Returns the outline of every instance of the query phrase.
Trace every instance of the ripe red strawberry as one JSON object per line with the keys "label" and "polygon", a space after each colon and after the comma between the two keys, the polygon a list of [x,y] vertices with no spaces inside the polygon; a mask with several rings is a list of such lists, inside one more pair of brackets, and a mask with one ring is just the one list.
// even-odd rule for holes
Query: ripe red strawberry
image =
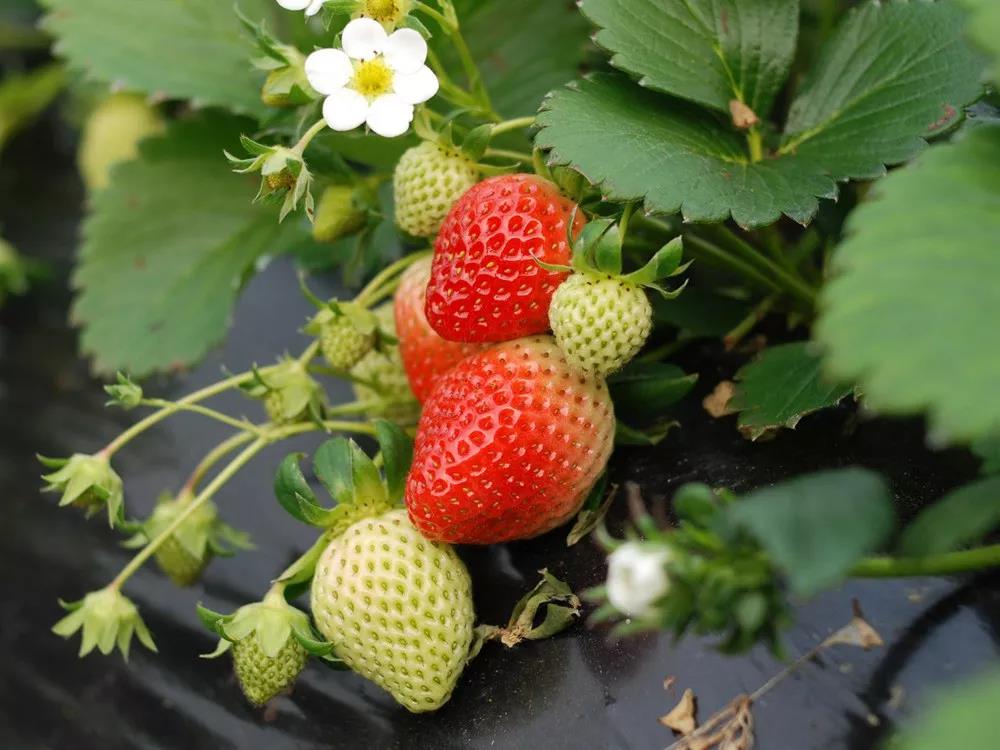
{"label": "ripe red strawberry", "polygon": [[447,341],[439,336],[429,325],[424,312],[427,286],[431,271],[431,259],[427,257],[413,264],[402,277],[395,298],[395,321],[400,354],[413,393],[422,404],[426,400],[438,379],[467,356],[483,349],[481,345]]}
{"label": "ripe red strawberry", "polygon": [[[432,328],[446,340],[468,342],[501,342],[547,331],[549,303],[556,288],[568,274],[548,271],[537,265],[535,258],[550,264],[568,265],[571,253],[566,229],[575,204],[560,194],[555,184],[534,175],[514,174],[489,178],[476,184],[453,205],[437,236],[431,276],[427,291],[426,316]],[[574,220],[574,235],[586,223],[580,211]]]}
{"label": "ripe red strawberry", "polygon": [[406,502],[413,524],[429,539],[454,543],[485,544],[532,537],[555,528],[575,514],[607,462],[612,449],[615,422],[612,405],[604,379],[590,377],[572,368],[551,337],[537,336],[501,344],[467,358],[441,378],[424,407],[416,435],[414,458],[406,488]]}

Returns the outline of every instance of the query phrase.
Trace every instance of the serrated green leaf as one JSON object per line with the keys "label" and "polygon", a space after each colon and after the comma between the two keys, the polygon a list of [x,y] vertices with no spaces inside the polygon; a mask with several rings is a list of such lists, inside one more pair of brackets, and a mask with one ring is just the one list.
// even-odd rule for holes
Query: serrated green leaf
{"label": "serrated green leaf", "polygon": [[681,212],[687,221],[721,221],[731,216],[742,226],[757,226],[772,223],[783,213],[802,223],[809,221],[818,208],[816,196],[833,198],[837,193],[836,182],[796,156],[750,163],[743,136],[731,129],[723,118],[685,103],[646,91],[620,75],[596,74],[556,91],[546,100],[538,117],[537,146],[551,150],[550,162],[572,166],[601,187],[605,195],[616,201],[643,200],[648,211],[670,214]]}
{"label": "serrated green leaf", "polygon": [[995,83],[1000,82],[1000,4],[993,0],[958,0],[958,3],[969,10],[967,32],[976,45],[991,55],[993,64],[990,70],[990,76]]}
{"label": "serrated green leaf", "polygon": [[683,372],[680,368],[670,364],[638,361],[634,360],[623,369],[608,379],[609,392],[615,405],[616,415],[642,423],[654,418],[662,416],[663,411],[684,397],[697,381],[698,377],[696,373],[689,375]]}
{"label": "serrated green leaf", "polygon": [[1000,319],[1000,299],[995,284],[1000,275],[1000,253],[996,252],[1000,226],[1000,127],[982,125],[955,144],[934,146],[916,163],[887,177],[878,187],[878,198],[860,207],[848,222],[850,236],[834,255],[835,278],[824,289],[815,337],[827,348],[826,365],[833,377],[858,383],[871,409],[892,414],[929,413],[931,427],[941,440],[971,440],[1000,433],[1000,399],[996,399],[996,384],[1000,378],[1000,355],[994,345],[996,320]]}
{"label": "serrated green leaf", "polygon": [[729,406],[739,412],[739,426],[753,441],[772,430],[784,427],[794,429],[803,417],[818,410],[836,405],[851,392],[852,386],[829,382],[821,375],[822,359],[809,342],[798,342],[768,348],[756,359],[737,373],[738,386]]}
{"label": "serrated green leaf", "polygon": [[884,165],[898,163],[915,155],[925,145],[922,136],[943,130],[980,91],[977,78],[981,65],[962,35],[962,15],[951,4],[916,1],[867,6],[849,15],[825,50],[806,88],[796,101],[781,150],[753,163],[743,137],[723,116],[641,89],[621,76],[594,75],[550,95],[538,117],[537,146],[551,150],[551,163],[570,165],[598,184],[609,198],[618,201],[643,200],[648,211],[682,214],[686,221],[717,222],[731,217],[743,227],[771,224],[783,214],[805,224],[818,210],[818,198],[836,198],[837,180],[874,177],[884,173]]}
{"label": "serrated green leaf", "polygon": [[892,502],[885,482],[878,474],[861,468],[848,468],[805,475],[751,493],[726,508],[723,514],[729,524],[745,529],[761,543],[797,594],[806,596],[835,583],[863,556],[876,550],[887,538],[895,524]]}
{"label": "serrated green leaf", "polygon": [[799,0],[584,0],[579,4],[584,14],[600,28],[594,40],[612,53],[611,64],[639,77],[641,85],[696,102],[727,113],[733,99],[748,105],[762,120],[767,117],[777,93],[787,77],[795,50],[798,27]]}
{"label": "serrated green leaf", "polygon": [[[72,67],[95,79],[131,90],[190,100],[199,105],[216,105],[241,113],[263,115],[267,110],[260,100],[261,74],[250,64],[256,50],[252,39],[243,29],[230,2],[188,2],[184,0],[150,0],[123,2],[116,0],[88,0],[85,5],[76,0],[42,0],[49,11],[43,26],[57,39],[54,51]],[[271,0],[240,0],[241,9],[252,19],[276,18],[280,9]]]}
{"label": "serrated green leaf", "polygon": [[977,542],[1000,524],[1000,477],[991,477],[962,487],[948,494],[921,512],[913,522],[906,527],[899,543],[899,553],[908,556],[921,556],[952,551],[964,545]]}
{"label": "serrated green leaf", "polygon": [[943,748],[960,748],[964,750],[993,750],[996,746],[996,708],[1000,701],[1000,673],[992,672],[939,696],[927,709],[921,709],[921,719],[888,746],[895,750],[939,750]]}
{"label": "serrated green leaf", "polygon": [[94,197],[93,209],[83,228],[84,240],[73,282],[77,292],[72,314],[74,322],[82,326],[81,349],[92,357],[94,369],[103,374],[125,369],[135,378],[197,361],[224,336],[235,299],[245,275],[262,254],[281,252],[304,236],[306,228],[293,220],[279,227],[274,207],[253,206],[254,181],[229,173],[222,155],[223,148],[232,149],[242,131],[253,128],[251,121],[209,111],[173,124],[163,136],[144,141],[138,159],[118,166],[111,185]]}
{"label": "serrated green leaf", "polygon": [[849,13],[830,40],[791,108],[781,151],[805,157],[838,179],[870,179],[885,174],[884,166],[900,163],[914,157],[926,144],[921,136],[942,130],[959,118],[962,108],[982,92],[978,80],[982,62],[963,36],[965,17],[952,3],[921,0],[891,0],[885,3],[869,3]]}

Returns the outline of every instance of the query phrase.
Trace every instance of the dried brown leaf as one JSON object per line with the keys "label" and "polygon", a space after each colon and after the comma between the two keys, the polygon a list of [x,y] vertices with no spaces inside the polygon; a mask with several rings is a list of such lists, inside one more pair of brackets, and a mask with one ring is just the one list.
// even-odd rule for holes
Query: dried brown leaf
{"label": "dried brown leaf", "polygon": [[743,130],[756,126],[760,122],[759,118],[752,108],[737,99],[734,99],[729,101],[729,107],[732,118],[733,124],[736,128]]}
{"label": "dried brown leaf", "polygon": [[697,728],[697,721],[696,717],[697,707],[695,695],[691,689],[685,689],[680,701],[670,712],[659,719],[660,723],[683,736],[691,734]]}
{"label": "dried brown leaf", "polygon": [[730,408],[730,403],[735,393],[736,387],[732,381],[724,380],[717,385],[711,394],[704,398],[702,404],[706,411],[714,418],[720,418],[735,413],[735,410]]}

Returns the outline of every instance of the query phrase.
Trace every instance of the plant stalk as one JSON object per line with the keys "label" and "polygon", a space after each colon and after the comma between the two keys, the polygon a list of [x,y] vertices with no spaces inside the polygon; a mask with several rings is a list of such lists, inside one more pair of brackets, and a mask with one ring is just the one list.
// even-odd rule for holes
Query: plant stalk
{"label": "plant stalk", "polygon": [[900,557],[882,556],[863,559],[849,572],[852,577],[873,578],[884,578],[930,576],[938,576],[972,572],[992,567],[1000,567],[1000,544],[977,547],[972,549],[929,555],[922,557]]}

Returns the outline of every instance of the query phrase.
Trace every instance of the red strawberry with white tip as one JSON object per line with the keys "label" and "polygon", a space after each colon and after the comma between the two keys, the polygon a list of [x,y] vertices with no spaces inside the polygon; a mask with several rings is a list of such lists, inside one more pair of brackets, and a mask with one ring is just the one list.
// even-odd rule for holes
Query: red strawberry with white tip
{"label": "red strawberry with white tip", "polygon": [[537,336],[504,343],[470,356],[443,376],[426,402],[416,435],[414,459],[407,481],[405,498],[412,522],[425,536],[436,541],[470,544],[487,544],[532,537],[548,531],[569,520],[578,510],[612,452],[615,421],[606,383],[572,368],[551,337]]}
{"label": "red strawberry with white tip", "polygon": [[[446,340],[466,342],[501,342],[548,331],[548,310],[553,293],[568,274],[544,269],[535,260],[555,265],[568,265],[571,253],[567,228],[576,207],[554,184],[533,174],[508,174],[490,178],[477,183],[455,203],[441,227],[437,237],[430,281],[427,290],[426,317],[432,328]],[[574,217],[573,235],[586,223],[581,211]]]}
{"label": "red strawberry with white tip", "polygon": [[426,400],[438,379],[453,367],[471,354],[481,350],[484,346],[448,341],[442,338],[429,326],[424,311],[427,286],[431,271],[431,258],[427,257],[413,264],[402,276],[395,298],[395,312],[396,330],[401,358],[413,393],[422,404]]}

